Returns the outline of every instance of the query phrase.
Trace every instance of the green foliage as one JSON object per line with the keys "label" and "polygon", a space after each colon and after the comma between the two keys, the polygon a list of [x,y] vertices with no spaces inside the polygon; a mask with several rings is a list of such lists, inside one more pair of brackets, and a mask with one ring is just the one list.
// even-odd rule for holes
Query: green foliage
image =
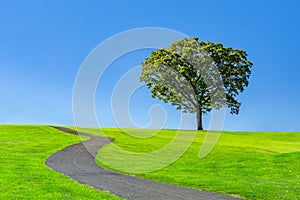
{"label": "green foliage", "polygon": [[234,49],[230,47],[226,48],[221,44],[209,42],[199,42],[197,38],[185,38],[185,39],[177,41],[172,44],[166,49],[159,49],[152,52],[150,57],[145,59],[142,65],[142,72],[140,80],[146,83],[147,87],[151,90],[153,98],[157,98],[164,101],[165,103],[170,102],[179,109],[188,112],[199,112],[206,113],[215,108],[218,109],[224,106],[228,107],[232,114],[238,114],[241,103],[237,99],[237,95],[245,89],[248,85],[251,72],[252,63],[247,60],[247,55],[245,50]]}

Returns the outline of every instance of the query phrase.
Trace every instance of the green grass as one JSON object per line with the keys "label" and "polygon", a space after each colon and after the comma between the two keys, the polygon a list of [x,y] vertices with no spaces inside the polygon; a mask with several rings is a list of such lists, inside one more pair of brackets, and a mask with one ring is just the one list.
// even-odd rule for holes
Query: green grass
{"label": "green grass", "polygon": [[[210,154],[204,158],[200,159],[198,154],[206,132],[202,131],[197,133],[195,140],[190,147],[180,159],[163,169],[148,173],[134,174],[135,176],[167,183],[216,192],[249,199],[300,199],[300,133],[260,132],[223,132],[217,144]],[[168,130],[163,130],[155,136],[147,139],[139,139],[129,136],[118,129],[103,129],[106,135],[116,139],[114,143],[125,150],[135,152],[150,152],[158,149],[169,143],[176,133],[176,131]],[[99,153],[103,156],[111,157],[108,144]],[[101,132],[95,129],[81,129],[84,131],[101,136]],[[132,130],[146,135],[148,130]],[[98,164],[108,168],[110,167],[105,166],[98,160]]]}
{"label": "green grass", "polygon": [[0,199],[84,199],[120,199],[106,192],[101,192],[88,186],[79,184],[67,177],[49,168],[44,164],[47,157],[56,152],[69,145],[80,142],[80,139],[76,136],[62,132],[46,126],[24,126],[2,125],[0,127],[0,173],[1,171],[0,180]]}
{"label": "green grass", "polygon": [[[173,184],[231,195],[249,199],[300,199],[300,133],[267,133],[235,132],[223,132],[216,146],[210,154],[201,160],[198,156],[199,150],[206,132],[198,132],[193,143],[185,154],[172,164],[160,170],[148,173],[133,174],[140,177]],[[64,133],[46,126],[4,126],[0,127],[0,172],[0,199],[119,199],[111,194],[96,190],[88,186],[79,184],[67,177],[47,167],[44,163],[48,156],[70,145],[81,141],[78,137],[70,134]],[[128,136],[118,129],[103,129],[107,136],[115,138],[115,144],[126,150],[134,152],[149,152],[157,150],[169,143],[177,132],[170,130],[163,130],[153,137],[140,139]],[[137,135],[147,136],[151,132],[148,130],[132,130]],[[109,156],[109,145],[106,145],[100,154]],[[96,129],[83,129],[93,134],[102,135]],[[102,166],[101,159],[98,163]]]}

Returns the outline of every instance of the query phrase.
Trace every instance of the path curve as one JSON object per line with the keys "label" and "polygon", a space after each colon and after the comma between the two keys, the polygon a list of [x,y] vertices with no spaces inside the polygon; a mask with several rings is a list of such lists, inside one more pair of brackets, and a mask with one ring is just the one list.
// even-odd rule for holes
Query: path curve
{"label": "path curve", "polygon": [[[113,139],[103,137],[95,136],[85,133],[80,132],[79,134],[90,137],[91,139],[80,143],[69,146],[58,152],[51,155],[46,161],[46,165],[53,169],[66,175],[80,183],[89,185],[97,189],[109,191],[111,193],[126,199],[138,199],[142,200],[157,199],[169,200],[198,199],[212,200],[221,199],[228,200],[236,198],[199,190],[186,188],[139,178],[110,171],[101,167],[95,163],[95,158],[99,150],[105,145],[113,141]],[[64,127],[50,126],[52,127],[65,132],[77,135],[78,132]]]}

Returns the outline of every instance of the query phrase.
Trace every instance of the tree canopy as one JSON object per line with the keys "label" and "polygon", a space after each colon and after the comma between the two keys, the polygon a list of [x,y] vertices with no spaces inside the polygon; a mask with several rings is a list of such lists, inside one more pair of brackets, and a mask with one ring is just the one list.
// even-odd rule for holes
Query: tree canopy
{"label": "tree canopy", "polygon": [[202,121],[202,114],[209,112],[213,109],[219,109],[225,106],[229,108],[231,114],[238,114],[241,104],[237,98],[238,94],[244,91],[245,87],[249,85],[249,79],[251,72],[252,63],[247,58],[246,50],[234,49],[230,47],[224,47],[221,43],[206,42],[198,41],[198,38],[186,38],[175,42],[167,48],[157,50],[152,52],[150,57],[145,59],[142,65],[142,73],[139,79],[144,82],[151,91],[153,98],[157,98],[167,103],[169,102],[178,109],[187,112],[193,112],[197,113],[198,126],[198,130],[203,130]]}

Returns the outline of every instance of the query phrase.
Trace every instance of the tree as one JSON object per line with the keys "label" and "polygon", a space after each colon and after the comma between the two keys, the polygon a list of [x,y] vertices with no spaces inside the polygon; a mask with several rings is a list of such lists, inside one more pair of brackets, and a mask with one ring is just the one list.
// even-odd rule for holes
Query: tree
{"label": "tree", "polygon": [[150,57],[145,59],[142,65],[142,73],[140,77],[140,81],[145,82],[146,86],[151,90],[152,97],[162,100],[166,103],[170,102],[176,108],[185,112],[197,112],[198,130],[203,130],[202,121],[202,115],[207,113],[214,109],[219,109],[225,106],[229,108],[231,114],[238,114],[241,103],[237,100],[237,95],[245,90],[243,89],[248,86],[252,64],[247,58],[246,50],[234,49],[230,47],[226,48],[221,43],[205,42],[198,41],[198,38],[186,38],[175,42],[165,49],[159,49],[152,52]]}

